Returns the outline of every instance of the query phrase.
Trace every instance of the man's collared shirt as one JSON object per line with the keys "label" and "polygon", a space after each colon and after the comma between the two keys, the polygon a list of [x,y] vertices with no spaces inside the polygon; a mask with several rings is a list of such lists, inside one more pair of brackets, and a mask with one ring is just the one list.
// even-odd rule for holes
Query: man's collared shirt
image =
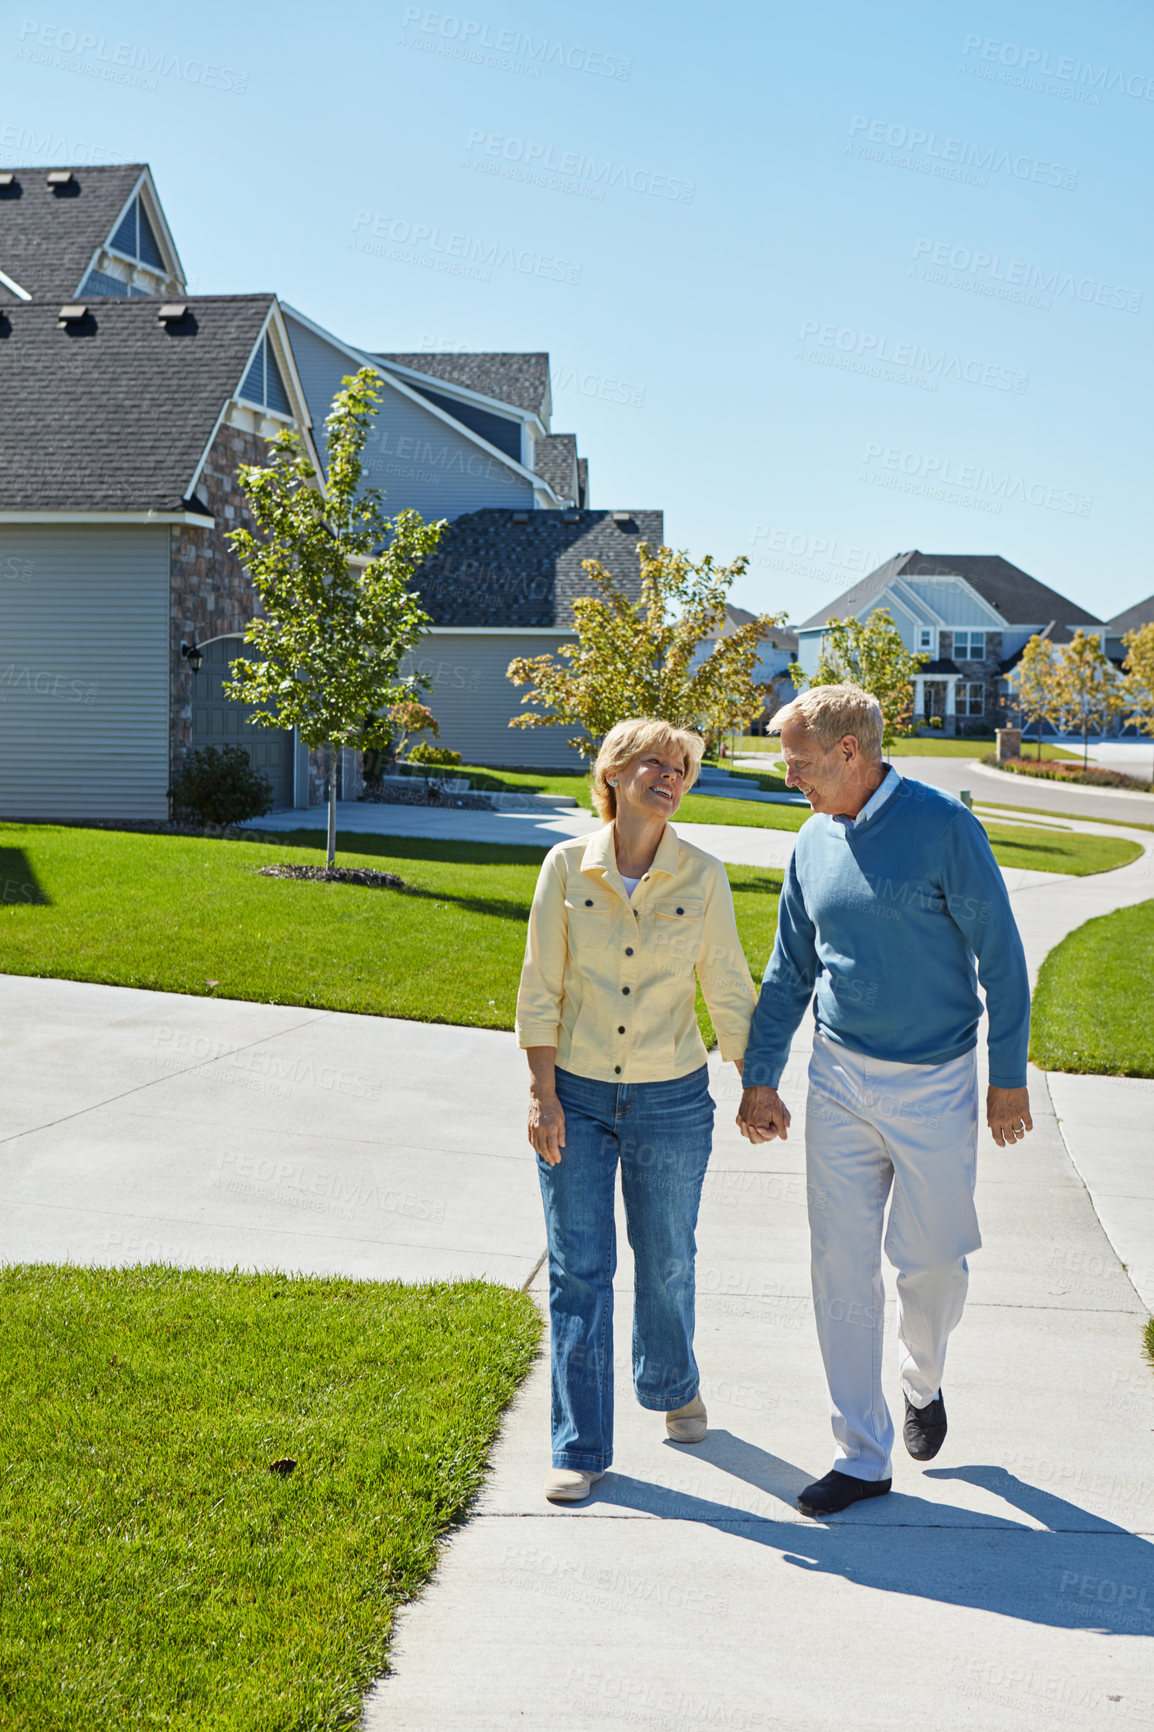
{"label": "man's collared shirt", "polygon": [[667,825],[650,868],[629,899],[616,864],[613,826],[609,823],[589,837],[562,842],[544,858],[533,901],[517,1004],[516,1031],[520,1047],[555,1047],[557,1066],[590,1079],[627,1084],[675,1079],[699,1068],[707,1059],[695,1014],[695,976],[700,983],[724,1060],[741,1061],[757,996],[737,932],[729,883],[722,862],[682,839]]}

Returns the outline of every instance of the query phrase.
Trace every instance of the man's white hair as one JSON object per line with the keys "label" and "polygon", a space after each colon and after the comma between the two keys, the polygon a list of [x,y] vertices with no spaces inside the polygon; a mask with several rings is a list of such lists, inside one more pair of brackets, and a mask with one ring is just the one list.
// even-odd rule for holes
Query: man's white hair
{"label": "man's white hair", "polygon": [[767,728],[769,733],[780,734],[783,726],[791,722],[799,722],[818,746],[827,751],[846,735],[854,736],[864,757],[875,762],[881,762],[884,724],[880,705],[874,696],[855,684],[843,683],[812,687],[778,710]]}

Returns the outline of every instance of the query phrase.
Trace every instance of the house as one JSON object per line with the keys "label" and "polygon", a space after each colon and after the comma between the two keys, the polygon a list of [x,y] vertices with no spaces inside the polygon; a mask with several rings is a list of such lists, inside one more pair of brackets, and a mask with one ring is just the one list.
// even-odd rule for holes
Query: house
{"label": "house", "polygon": [[[236,710],[223,699],[219,685],[253,610],[252,586],[225,540],[227,531],[249,521],[236,478],[238,464],[264,462],[268,437],[287,426],[309,439],[308,414],[277,300],[265,294],[161,300],[137,297],[21,303],[0,310],[0,361],[6,413],[0,420],[0,813],[8,817],[164,819],[171,771],[188,748],[241,738]],[[246,742],[285,806],[303,793],[305,768],[291,734],[248,728]],[[206,667],[194,676],[186,653],[193,644],[205,645]]]}
{"label": "house", "polygon": [[[509,730],[521,694],[504,677],[512,656],[550,651],[572,633],[571,599],[584,579],[580,560],[598,556],[626,586],[639,587],[638,539],[662,539],[660,511],[592,512],[587,467],[574,434],[552,432],[548,354],[422,355],[358,351],[272,295],[192,296],[149,169],[139,165],[0,170],[0,367],[6,411],[0,431],[0,816],[36,818],[164,819],[171,779],[190,747],[239,740],[272,781],[278,806],[307,805],[321,798],[321,762],[288,731],[253,728],[223,689],[256,598],[225,537],[247,518],[236,467],[265,462],[268,438],[293,428],[324,478],[324,419],[341,378],[367,364],[377,370],[383,396],[366,452],[366,483],[383,489],[390,512],[409,507],[452,526],[427,579],[434,631],[411,662],[428,665],[444,743],[494,762],[561,765],[575,761],[561,730]],[[343,791],[356,790],[356,754],[342,760]]]}
{"label": "house", "polygon": [[1151,596],[1118,614],[1104,624],[1102,629],[1103,647],[1108,657],[1120,667],[1125,660],[1127,648],[1123,641],[1126,634],[1139,630],[1146,624],[1154,622],[1154,595]]}
{"label": "house", "polygon": [[507,766],[580,768],[583,760],[568,745],[573,727],[509,728],[510,718],[522,710],[526,691],[514,687],[504,675],[512,657],[554,653],[574,636],[573,600],[593,589],[582,562],[595,558],[624,590],[639,593],[638,542],[662,545],[663,513],[652,510],[573,510],[479,510],[454,519],[416,583],[435,624],[406,667],[421,671],[431,683],[427,700],[440,725],[439,743],[461,752],[464,761]]}
{"label": "house", "polygon": [[581,761],[566,742],[573,729],[510,729],[524,694],[509,683],[505,672],[513,657],[552,653],[574,634],[573,598],[590,590],[582,561],[597,558],[627,592],[639,593],[638,541],[661,545],[664,515],[657,509],[591,509],[587,460],[578,455],[576,434],[551,431],[550,365],[547,352],[414,353],[359,350],[290,307],[286,322],[317,429],[343,376],[367,365],[377,370],[381,397],[365,454],[365,482],[384,491],[387,511],[411,506],[428,520],[446,519],[450,527],[416,586],[434,623],[429,636],[403,666],[405,672],[420,671],[431,682],[427,700],[439,722],[439,744],[461,752],[464,761],[532,767],[578,767]]}
{"label": "house", "polygon": [[935,555],[913,550],[892,557],[798,627],[798,660],[808,675],[814,671],[829,620],[854,617],[864,621],[878,608],[889,609],[907,649],[930,657],[915,681],[914,719],[923,725],[938,724],[948,734],[966,731],[984,733],[1004,723],[1012,698],[1012,672],[1028,639],[1035,633],[1047,633],[1054,642],[1066,642],[1079,626],[1101,627],[1099,618],[998,555]]}
{"label": "house", "polygon": [[75,168],[34,168],[0,170],[0,305],[17,305],[31,301],[62,303],[83,296],[127,298],[184,294],[187,282],[147,164]]}

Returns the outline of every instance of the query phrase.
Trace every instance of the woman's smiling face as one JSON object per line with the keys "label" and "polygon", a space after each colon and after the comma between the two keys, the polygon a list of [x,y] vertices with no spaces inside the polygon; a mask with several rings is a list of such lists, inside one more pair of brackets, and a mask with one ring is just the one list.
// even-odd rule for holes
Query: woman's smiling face
{"label": "woman's smiling face", "polygon": [[685,770],[684,760],[665,747],[651,749],[638,755],[616,773],[618,813],[625,809],[638,813],[658,813],[666,818],[672,817],[679,806],[684,788]]}

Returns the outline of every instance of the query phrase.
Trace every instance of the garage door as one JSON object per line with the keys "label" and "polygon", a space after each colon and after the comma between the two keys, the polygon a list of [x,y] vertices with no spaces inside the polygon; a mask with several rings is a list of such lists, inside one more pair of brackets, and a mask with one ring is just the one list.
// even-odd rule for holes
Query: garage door
{"label": "garage door", "polygon": [[192,724],[192,747],[195,751],[208,746],[241,745],[248,753],[251,762],[272,784],[275,809],[282,810],[293,806],[293,732],[254,726],[246,720],[254,706],[229,699],[223,692],[224,682],[231,678],[230,663],[245,653],[243,640],[238,636],[215,639],[203,646],[204,661],[200,672],[193,677]]}

